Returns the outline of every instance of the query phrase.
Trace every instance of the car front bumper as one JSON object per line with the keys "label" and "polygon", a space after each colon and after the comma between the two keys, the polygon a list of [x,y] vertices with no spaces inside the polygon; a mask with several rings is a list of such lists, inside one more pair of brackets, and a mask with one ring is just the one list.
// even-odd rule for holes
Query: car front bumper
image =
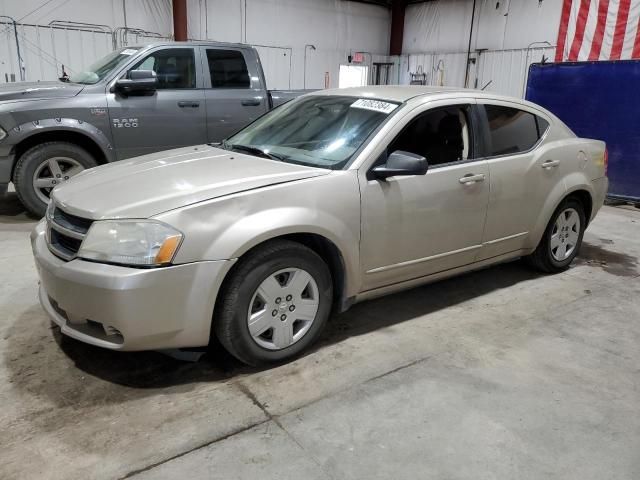
{"label": "car front bumper", "polygon": [[95,263],[77,259],[66,262],[53,255],[47,247],[45,236],[45,224],[41,221],[31,235],[32,248],[40,280],[39,298],[44,310],[53,321],[60,326],[62,333],[89,344],[116,350],[142,350],[195,347],[208,345],[215,300],[222,280],[235,261],[206,261],[153,269],[142,269]]}

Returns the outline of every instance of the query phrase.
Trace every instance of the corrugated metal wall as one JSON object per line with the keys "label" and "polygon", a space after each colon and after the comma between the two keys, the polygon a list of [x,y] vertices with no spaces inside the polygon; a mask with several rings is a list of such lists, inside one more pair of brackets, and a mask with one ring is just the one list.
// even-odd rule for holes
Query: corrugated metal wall
{"label": "corrugated metal wall", "polygon": [[[120,46],[139,43],[164,37],[152,33],[135,30],[119,30],[82,28],[68,26],[17,24],[18,41],[25,81],[52,80],[60,76],[63,64],[67,73],[72,73],[86,66]],[[0,82],[20,81],[21,77],[13,24],[0,22]]]}
{"label": "corrugated metal wall", "polygon": [[[499,50],[488,50],[477,53],[471,54],[472,62],[469,69],[469,86],[510,96],[523,97],[528,68],[531,63],[540,62],[544,59],[552,59],[555,51],[554,46],[523,49]],[[429,53],[406,55],[395,59],[399,64],[399,76],[396,72],[399,83],[409,84],[411,73],[426,73],[426,85],[464,87],[465,78],[466,52],[458,53]]]}
{"label": "corrugated metal wall", "polygon": [[[322,88],[327,84],[337,87],[339,66],[347,61],[347,56],[355,51],[367,51],[384,55],[388,47],[389,13],[384,7],[339,0],[188,0],[189,34],[191,38],[257,44],[269,86],[274,89],[303,88]],[[26,80],[49,80],[59,77],[62,63],[70,73],[89,64],[112,49],[108,36],[114,34],[118,45],[139,43],[155,37],[149,32],[124,31],[119,25],[135,26],[168,35],[171,31],[171,0],[49,0],[0,1],[0,15],[8,15],[23,24],[18,26]],[[14,37],[9,25],[0,24],[0,82],[20,80]],[[103,26],[84,24],[84,30],[71,22],[99,22]],[[49,21],[58,23],[49,27]],[[67,28],[60,27],[60,23],[65,23]]]}
{"label": "corrugated metal wall", "polygon": [[541,62],[544,58],[548,61],[553,61],[553,56],[555,52],[555,47],[541,47],[543,48],[520,49],[482,52],[477,60],[477,88],[483,88],[487,91],[518,97],[523,97],[528,69],[532,63]]}

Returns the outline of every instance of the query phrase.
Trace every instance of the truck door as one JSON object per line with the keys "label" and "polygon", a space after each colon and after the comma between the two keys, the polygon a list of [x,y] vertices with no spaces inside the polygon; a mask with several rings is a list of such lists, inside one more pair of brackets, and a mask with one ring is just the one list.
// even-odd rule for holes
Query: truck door
{"label": "truck door", "polygon": [[252,50],[211,47],[203,47],[205,55],[203,55],[207,126],[207,137],[209,142],[218,142],[234,133],[263,114],[268,110],[268,101],[262,73],[258,59]]}
{"label": "truck door", "polygon": [[204,92],[201,83],[201,65],[199,49],[192,47],[154,49],[135,64],[130,70],[152,70],[156,72],[158,80],[157,89],[153,94],[125,96],[118,92],[107,93],[107,98],[114,142],[118,159],[122,159],[130,157],[183,146],[202,144],[207,142]]}

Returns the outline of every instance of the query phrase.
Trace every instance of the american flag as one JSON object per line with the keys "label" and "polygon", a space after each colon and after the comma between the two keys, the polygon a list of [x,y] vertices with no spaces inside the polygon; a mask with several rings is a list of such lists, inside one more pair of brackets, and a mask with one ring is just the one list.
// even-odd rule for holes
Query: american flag
{"label": "american flag", "polygon": [[555,58],[555,62],[572,61],[618,60],[623,59],[640,58],[640,0],[564,0],[561,15]]}

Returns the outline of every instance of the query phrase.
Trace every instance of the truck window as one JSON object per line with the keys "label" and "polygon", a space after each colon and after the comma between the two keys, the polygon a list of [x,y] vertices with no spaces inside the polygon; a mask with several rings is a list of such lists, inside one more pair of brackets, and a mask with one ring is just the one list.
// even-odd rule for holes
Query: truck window
{"label": "truck window", "polygon": [[250,88],[250,79],[244,57],[240,51],[234,50],[212,49],[207,49],[207,58],[208,62],[212,88]]}
{"label": "truck window", "polygon": [[196,88],[196,80],[194,50],[191,48],[171,48],[157,51],[152,53],[143,59],[132,68],[132,70],[152,70],[156,72],[158,78],[157,89],[189,89]]}

